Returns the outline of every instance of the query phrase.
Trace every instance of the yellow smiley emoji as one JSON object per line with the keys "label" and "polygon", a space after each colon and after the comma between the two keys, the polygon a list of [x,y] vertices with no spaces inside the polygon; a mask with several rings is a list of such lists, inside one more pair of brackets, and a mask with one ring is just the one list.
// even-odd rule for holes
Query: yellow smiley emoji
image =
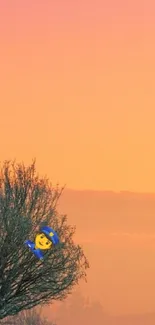
{"label": "yellow smiley emoji", "polygon": [[39,234],[37,234],[35,238],[35,248],[38,249],[38,248],[43,250],[47,250],[51,248],[52,244],[52,242],[44,235],[46,234],[41,233]]}

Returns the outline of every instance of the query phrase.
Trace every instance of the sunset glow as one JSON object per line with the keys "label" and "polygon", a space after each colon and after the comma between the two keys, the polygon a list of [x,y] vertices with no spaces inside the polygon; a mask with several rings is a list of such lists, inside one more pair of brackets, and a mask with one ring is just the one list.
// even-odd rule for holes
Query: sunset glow
{"label": "sunset glow", "polygon": [[[37,170],[42,176],[47,175],[54,184],[66,185],[68,191],[60,205],[63,212],[68,214],[70,222],[77,225],[76,239],[83,244],[92,263],[90,269],[88,286],[83,291],[94,298],[100,300],[105,310],[117,314],[149,312],[155,312],[155,287],[154,283],[155,259],[155,198],[151,196],[132,196],[127,192],[140,193],[155,193],[155,17],[155,0],[80,0],[76,1],[66,0],[13,0],[0,1],[0,86],[1,90],[0,103],[0,127],[1,149],[0,161],[7,159],[15,159],[29,165],[35,157]],[[98,285],[96,290],[96,280]]]}

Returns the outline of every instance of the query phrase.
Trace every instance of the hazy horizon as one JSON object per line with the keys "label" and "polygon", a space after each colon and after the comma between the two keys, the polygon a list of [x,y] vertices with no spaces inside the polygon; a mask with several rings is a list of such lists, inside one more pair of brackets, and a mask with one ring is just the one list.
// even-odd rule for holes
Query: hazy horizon
{"label": "hazy horizon", "polygon": [[108,189],[104,188],[106,189],[82,189],[84,188],[78,189],[74,188],[70,188],[66,186],[65,185],[65,188],[63,184],[59,184],[59,187],[62,188],[64,187],[64,190],[62,191],[71,191],[75,192],[73,191],[80,192],[96,192],[111,193],[118,194],[122,193],[126,193],[138,195],[144,194],[145,195],[155,195],[155,191],[153,192],[145,191],[147,192],[143,191],[133,191],[122,189],[115,191],[117,190]]}
{"label": "hazy horizon", "polygon": [[[136,325],[152,324],[143,313],[155,313],[155,193],[155,122],[155,59],[155,1],[149,0],[91,0],[80,0],[76,1],[66,0],[48,1],[26,0],[0,1],[0,42],[1,54],[0,67],[1,71],[0,78],[1,95],[0,100],[1,113],[0,124],[1,151],[0,160],[14,159],[28,166],[36,156],[36,170],[41,175],[46,175],[54,184],[67,185],[57,207],[61,213],[68,215],[68,223],[76,225],[75,240],[82,245],[91,265],[88,275],[88,284],[80,284],[82,294],[100,302],[106,312],[117,315],[124,314],[126,318],[124,322],[115,318],[114,325],[135,325],[127,314],[142,314],[141,320],[135,320]],[[90,325],[91,316],[84,312],[83,316],[85,320],[83,325]],[[75,320],[70,318],[64,325],[72,325]],[[78,319],[79,310],[78,301],[75,310]],[[109,324],[113,325],[113,320],[109,320]]]}
{"label": "hazy horizon", "polygon": [[[77,314],[77,324],[82,322],[87,325],[91,325],[93,317],[97,317],[98,311],[98,307],[92,306],[92,319],[90,314],[87,310],[80,314],[78,313],[81,299],[89,299],[93,302],[101,303],[100,320],[101,324],[112,325],[131,325],[153,325],[155,322],[155,283],[154,279],[155,269],[155,195],[145,194],[138,194],[126,192],[120,193],[97,191],[89,191],[69,190],[65,189],[58,205],[59,212],[63,214],[67,214],[69,223],[76,226],[75,240],[83,247],[90,263],[90,268],[88,271],[88,283],[80,282],[79,289],[83,298],[73,300],[73,316],[70,309],[69,315],[65,319],[66,310],[64,304],[68,304],[72,296],[63,303],[59,311],[57,310],[54,314],[60,325],[65,324],[72,325],[74,320],[75,325],[74,314]],[[50,309],[45,311],[50,316]]]}
{"label": "hazy horizon", "polygon": [[[59,207],[60,213],[67,213],[69,223],[76,224],[76,240],[82,243],[93,264],[88,273],[90,277],[89,284],[84,286],[86,291],[89,286],[89,290],[94,297],[104,304],[106,302],[108,310],[113,300],[112,309],[116,312],[126,312],[136,309],[136,299],[142,299],[142,293],[140,287],[142,279],[146,282],[143,288],[143,291],[145,286],[145,294],[142,301],[138,303],[137,312],[144,310],[147,312],[155,311],[154,301],[155,297],[155,282],[151,285],[150,281],[154,279],[155,263],[154,254],[155,256],[155,195],[147,195],[131,193],[117,193],[93,192],[85,192],[65,190],[60,200]],[[109,279],[102,279],[103,295],[101,285],[97,291],[94,285],[94,278],[96,273],[98,273],[97,281],[104,274]],[[121,290],[122,287],[124,297],[123,301],[116,298],[116,292]],[[127,292],[125,295],[125,288],[128,288],[129,294],[130,305],[126,306]],[[154,298],[152,301],[152,307],[147,295],[149,289]],[[115,291],[113,299],[109,297],[108,291],[112,293],[112,287]],[[133,287],[135,291],[133,301],[131,300]],[[98,257],[103,253],[103,260]],[[106,284],[109,283],[109,291]],[[127,284],[127,278],[130,284]],[[132,281],[134,281],[134,287],[133,286]],[[150,271],[150,277],[148,277]]]}

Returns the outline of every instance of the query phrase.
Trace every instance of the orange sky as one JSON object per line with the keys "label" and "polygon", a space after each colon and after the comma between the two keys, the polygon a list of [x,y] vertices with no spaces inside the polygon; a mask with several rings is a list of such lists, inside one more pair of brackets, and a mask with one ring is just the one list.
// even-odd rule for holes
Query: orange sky
{"label": "orange sky", "polygon": [[0,3],[0,46],[1,50],[0,71],[0,85],[1,89],[0,106],[1,117],[0,122],[1,152],[1,160],[8,158],[16,158],[29,163],[33,157],[37,158],[38,169],[42,174],[47,173],[55,182],[66,183],[68,188],[83,189],[103,189],[143,191],[155,191],[155,149],[154,145],[155,133],[154,121],[155,117],[155,95],[154,90],[155,60],[155,47],[154,43],[155,29],[155,6],[154,1],[128,1],[114,0],[107,1],[99,0],[94,1],[82,0],[72,2],[71,0],[45,1],[16,0],[12,1],[7,0]]}
{"label": "orange sky", "polygon": [[[39,0],[6,0],[0,2],[0,128],[1,150],[0,160],[15,158],[28,164],[35,158],[37,159],[37,169],[40,174],[46,174],[55,183],[66,184],[69,189],[84,190],[82,189],[143,192],[155,192],[155,49],[155,0],[80,0],[76,1],[66,0]],[[136,198],[128,196],[126,203],[121,192],[115,200],[112,193],[109,198],[103,199],[103,193],[97,192],[76,192],[76,201],[73,191],[69,191],[69,196],[64,196],[64,201],[61,205],[63,212],[69,214],[69,220],[77,225],[77,238],[83,244],[91,263],[89,282],[84,291],[94,298],[100,300],[106,310],[112,313],[131,313],[154,312],[155,290],[154,272],[155,268],[154,255],[155,251],[155,200],[147,197]],[[96,288],[96,278],[99,283]]]}

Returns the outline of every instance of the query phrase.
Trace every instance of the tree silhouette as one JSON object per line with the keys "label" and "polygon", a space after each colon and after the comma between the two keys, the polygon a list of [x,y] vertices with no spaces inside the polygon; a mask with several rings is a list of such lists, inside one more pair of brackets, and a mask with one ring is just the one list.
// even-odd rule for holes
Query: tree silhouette
{"label": "tree silhouette", "polygon": [[[81,247],[73,242],[73,237],[76,228],[68,225],[66,216],[59,215],[57,208],[57,203],[63,190],[57,186],[54,189],[47,178],[41,178],[36,174],[35,161],[27,168],[23,163],[17,164],[15,162],[5,161],[1,169],[0,176],[0,320],[10,315],[15,315],[19,312],[36,306],[40,304],[47,304],[54,300],[61,300],[65,299],[72,289],[79,281],[82,278],[86,279],[86,269],[89,267],[88,262]],[[61,242],[55,248],[46,252],[43,261],[38,260],[29,250],[24,244],[24,241],[28,239],[34,240],[34,237],[39,228],[39,227],[45,225],[51,226],[58,234]]]}

